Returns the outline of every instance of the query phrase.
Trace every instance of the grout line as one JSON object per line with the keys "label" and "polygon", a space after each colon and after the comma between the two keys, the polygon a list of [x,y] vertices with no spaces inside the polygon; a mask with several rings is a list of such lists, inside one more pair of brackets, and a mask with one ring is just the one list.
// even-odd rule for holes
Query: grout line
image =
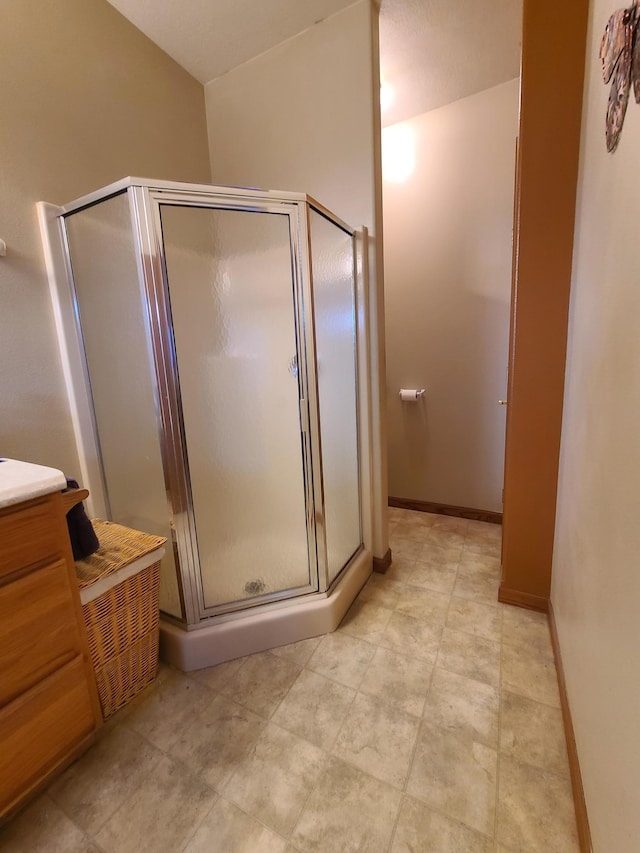
{"label": "grout line", "polygon": [[[209,815],[220,799],[221,795],[214,791],[215,798],[210,807],[205,813],[200,820],[197,821],[193,827],[193,831],[189,834],[179,849],[182,853],[195,836]],[[196,778],[201,779],[197,775]]]}
{"label": "grout line", "polygon": [[[394,823],[387,850],[391,852],[395,838],[405,796],[408,796],[407,791],[409,781],[415,762],[425,723],[424,711],[432,688],[434,675],[439,654],[440,645],[442,641],[442,633],[447,620],[451,603],[452,594],[450,594],[444,623],[440,637],[438,649],[433,662],[429,678],[429,683],[426,692],[418,727],[417,733],[407,771],[405,777],[402,789],[400,802]],[[456,578],[457,576],[457,566],[456,568]]]}
{"label": "grout line", "polygon": [[[93,844],[102,849],[95,839],[95,837],[111,820],[117,813],[122,808],[137,794],[146,783],[149,777],[155,772],[155,768],[150,768],[142,777],[139,783],[129,794],[125,799],[118,803],[108,815],[95,829],[93,834],[82,829],[67,813],[61,804],[57,802],[53,795],[47,789],[46,794],[53,803],[65,813],[65,814],[83,834],[89,838]],[[106,737],[111,737],[112,733],[120,727],[141,740],[155,752],[172,760],[173,760],[166,750],[162,749],[152,742],[144,735],[126,725],[127,715],[122,721],[112,728]],[[65,771],[60,778],[61,780],[68,773]],[[81,756],[78,760],[78,762],[82,761],[85,756]],[[141,705],[145,703],[150,697],[149,695]]]}
{"label": "grout line", "polygon": [[[87,831],[82,828],[71,816],[63,805],[59,803],[52,797],[47,788],[34,800],[28,806],[41,800],[47,800],[52,804],[54,808],[60,811],[82,835],[90,845],[97,847],[100,852],[104,853],[104,848],[96,842],[93,836]],[[11,820],[15,819],[20,813],[19,811]],[[56,778],[63,778],[64,772],[61,776]],[[100,828],[104,825],[103,823]]]}
{"label": "grout line", "polygon": [[326,749],[323,747],[318,747],[326,756],[325,768],[319,775],[315,785],[312,786],[296,818],[291,831],[285,839],[290,843],[297,827],[314,793],[320,785],[323,778],[329,769],[330,760],[340,760],[330,751],[337,740],[341,731],[347,721],[353,704],[358,693],[354,691],[354,695],[348,707],[343,720],[332,742],[330,749]]}
{"label": "grout line", "polygon": [[[252,820],[266,829],[272,834],[283,840],[286,843],[290,843],[286,837],[272,828],[259,818],[253,815],[240,805],[220,794],[219,799],[224,800],[224,802],[236,808]],[[256,851],[256,853],[260,853],[260,851]]]}
{"label": "grout line", "polygon": [[[440,814],[448,820],[452,821],[466,828],[484,838],[493,842],[495,848],[497,844],[496,835],[497,805],[497,784],[496,786],[496,805],[493,837],[490,837],[481,832],[476,828],[470,826],[464,822],[419,799],[428,809],[436,813]],[[407,791],[408,782],[413,768],[418,747],[426,720],[423,707],[423,713],[421,719],[417,737],[403,788],[402,797],[408,796]],[[440,648],[439,647],[431,673],[429,686],[425,700],[425,707],[433,685],[433,680],[439,657]],[[401,799],[401,806],[396,817],[390,843],[388,850],[391,850],[397,829],[402,802]],[[447,609],[446,619],[448,619],[449,612],[453,597],[453,592],[449,596],[449,601]],[[499,749],[495,749],[497,763],[499,759]],[[498,717],[498,728],[500,724],[500,706],[499,704]],[[460,563],[459,561],[456,570],[456,580]],[[498,731],[498,748],[499,742],[500,728]],[[502,629],[502,616],[500,627]],[[500,634],[502,637],[502,631],[501,629]],[[502,651],[502,642],[500,646]]]}

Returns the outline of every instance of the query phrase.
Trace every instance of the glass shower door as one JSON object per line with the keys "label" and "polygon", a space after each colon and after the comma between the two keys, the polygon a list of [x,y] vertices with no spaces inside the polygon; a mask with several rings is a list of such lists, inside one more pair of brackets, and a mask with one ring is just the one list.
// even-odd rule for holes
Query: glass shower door
{"label": "glass shower door", "polygon": [[167,545],[161,565],[160,606],[162,611],[179,618],[183,615],[178,585],[172,526],[172,510],[167,499],[157,407],[155,374],[146,297],[139,280],[128,195],[122,193],[65,217],[65,222],[73,279],[77,316],[80,322],[93,407],[93,415],[103,477],[104,496],[111,520],[133,528],[167,537]]}
{"label": "glass shower door", "polygon": [[299,373],[299,311],[293,270],[289,215],[267,211],[161,203],[159,207],[165,258],[167,291],[173,324],[173,340],[182,408],[182,430],[200,567],[203,606],[207,613],[234,609],[234,603],[282,597],[317,588],[314,548],[309,547],[307,524],[308,501],[304,459],[307,438],[301,412],[304,407],[303,385]]}
{"label": "glass shower door", "polygon": [[356,341],[356,317],[353,236],[312,208],[309,215],[313,287],[319,413],[324,493],[328,580],[332,582],[360,547],[362,542],[360,507]]}

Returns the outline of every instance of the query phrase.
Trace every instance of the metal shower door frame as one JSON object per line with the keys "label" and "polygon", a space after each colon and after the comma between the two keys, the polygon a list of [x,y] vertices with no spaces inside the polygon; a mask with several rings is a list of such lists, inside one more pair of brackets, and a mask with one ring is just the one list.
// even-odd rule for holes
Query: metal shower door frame
{"label": "metal shower door frame", "polygon": [[[324,475],[321,482],[322,492],[322,523],[326,561],[325,590],[330,590],[337,582],[345,568],[364,547],[363,501],[362,434],[362,403],[360,388],[362,380],[360,358],[361,342],[359,338],[360,299],[359,286],[363,282],[361,251],[361,245],[358,239],[358,233],[309,195],[304,206],[304,217],[301,224],[301,242],[306,248],[305,280],[309,283],[309,295],[311,311],[315,311],[311,213],[315,213],[327,220],[351,239],[353,265],[351,283],[351,294],[352,302],[351,319],[353,331],[353,360],[356,383],[354,389],[354,399],[356,422],[356,432],[358,497],[359,545],[332,579],[329,574],[328,553],[326,538],[324,487]],[[320,459],[323,460],[320,426],[320,413],[318,371],[318,356],[315,340],[316,324],[315,317],[312,313],[312,332],[314,339],[313,357],[309,362],[313,367],[313,375],[316,394],[316,419],[317,433],[316,438]]]}
{"label": "metal shower door frame", "polygon": [[[152,344],[158,387],[159,418],[162,425],[161,443],[177,545],[179,565],[187,625],[194,626],[212,616],[229,615],[261,605],[272,604],[298,596],[326,591],[328,577],[321,464],[312,308],[313,304],[307,254],[301,251],[301,239],[306,220],[306,203],[293,199],[271,199],[267,194],[243,196],[236,193],[206,192],[133,185],[129,191],[131,195],[135,235],[141,261],[140,269],[148,299]],[[309,584],[303,586],[212,607],[206,607],[198,551],[194,508],[190,484],[188,450],[182,414],[178,367],[173,332],[160,209],[163,205],[284,214],[288,216],[291,254],[296,343],[299,361],[300,421],[309,568]]]}

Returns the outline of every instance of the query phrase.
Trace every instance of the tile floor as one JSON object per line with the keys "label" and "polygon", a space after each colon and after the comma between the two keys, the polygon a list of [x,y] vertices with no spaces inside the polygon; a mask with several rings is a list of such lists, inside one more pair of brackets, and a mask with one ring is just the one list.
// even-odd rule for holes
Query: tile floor
{"label": "tile floor", "polygon": [[578,847],[555,670],[545,616],[497,604],[500,529],[494,525],[391,509],[391,539],[394,561],[386,575],[372,577],[335,633],[186,675],[166,667],[144,697],[111,720],[96,745],[0,833],[0,850],[57,853],[174,853],[347,853],[354,850],[364,853],[573,853]]}

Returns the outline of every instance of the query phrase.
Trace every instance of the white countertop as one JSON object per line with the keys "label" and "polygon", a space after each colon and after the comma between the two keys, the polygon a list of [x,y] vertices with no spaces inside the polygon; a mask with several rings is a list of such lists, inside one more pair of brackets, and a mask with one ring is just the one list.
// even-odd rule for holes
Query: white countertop
{"label": "white countertop", "polygon": [[66,479],[64,474],[59,470],[35,464],[9,459],[0,459],[0,508],[2,508],[46,494],[66,488]]}

